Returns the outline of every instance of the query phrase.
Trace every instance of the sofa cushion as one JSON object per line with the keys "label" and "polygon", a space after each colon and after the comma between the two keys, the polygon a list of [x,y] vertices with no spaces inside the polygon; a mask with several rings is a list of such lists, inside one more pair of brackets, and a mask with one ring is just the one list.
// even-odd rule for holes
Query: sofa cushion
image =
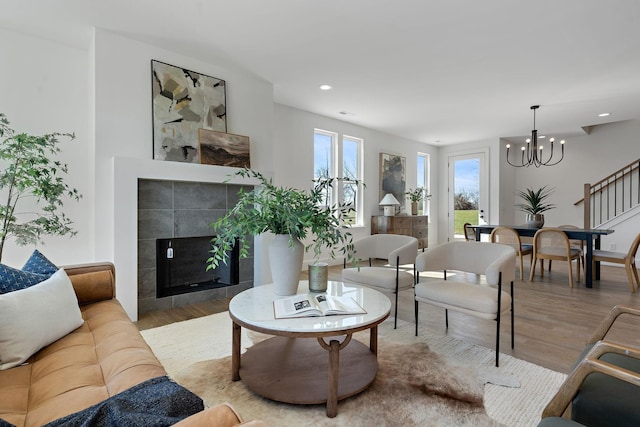
{"label": "sofa cushion", "polygon": [[[497,316],[497,287],[485,285],[456,282],[451,280],[444,281],[434,281],[415,284],[415,299],[419,301],[470,314],[487,319],[495,319]],[[509,294],[502,290],[501,299],[501,311],[504,312],[510,310],[511,298]]]}
{"label": "sofa cushion", "polygon": [[[361,267],[357,268],[347,268],[342,270],[342,277],[343,281],[360,285],[372,287],[383,292],[395,292],[396,284],[396,269],[383,267]],[[399,281],[398,286],[399,290],[409,289],[413,286],[414,278],[413,274],[400,269],[398,276]]]}
{"label": "sofa cushion", "polygon": [[28,272],[46,275],[50,276],[57,272],[59,268],[48,259],[40,252],[36,249],[29,258],[24,265],[21,270],[24,272]]}
{"label": "sofa cushion", "polygon": [[70,280],[62,268],[49,278],[40,283],[27,288],[0,295],[0,370],[7,369],[21,364],[36,352],[42,348],[61,338],[82,325],[83,321],[76,296]]}
{"label": "sofa cushion", "polygon": [[49,275],[40,274],[26,271],[22,271],[18,269],[10,267],[0,263],[0,294],[3,294],[27,288],[43,281],[50,277]]}

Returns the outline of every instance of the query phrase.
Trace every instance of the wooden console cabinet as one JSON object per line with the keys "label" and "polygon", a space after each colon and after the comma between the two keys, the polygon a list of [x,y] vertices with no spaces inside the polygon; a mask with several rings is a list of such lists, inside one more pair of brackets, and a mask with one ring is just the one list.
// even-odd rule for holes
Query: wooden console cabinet
{"label": "wooden console cabinet", "polygon": [[371,221],[371,234],[398,234],[412,236],[418,239],[419,248],[426,248],[428,245],[428,216],[424,215],[408,215],[404,216],[372,216]]}

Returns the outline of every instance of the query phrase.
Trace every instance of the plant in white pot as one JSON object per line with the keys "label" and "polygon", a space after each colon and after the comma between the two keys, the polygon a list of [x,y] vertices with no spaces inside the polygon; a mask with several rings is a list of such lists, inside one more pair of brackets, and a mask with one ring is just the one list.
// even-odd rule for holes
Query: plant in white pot
{"label": "plant in white pot", "polygon": [[418,210],[419,202],[429,199],[432,195],[427,194],[427,189],[423,187],[418,187],[408,191],[404,193],[409,199],[411,202],[411,215],[418,215]]}
{"label": "plant in white pot", "polygon": [[[210,224],[216,234],[212,241],[211,256],[208,260],[208,268],[215,268],[222,262],[227,262],[227,254],[238,241],[240,258],[248,256],[249,239],[256,235],[268,232],[275,234],[275,239],[269,247],[269,257],[272,273],[272,278],[278,295],[291,295],[297,292],[304,252],[312,248],[316,259],[321,255],[323,248],[327,248],[332,259],[338,251],[352,261],[354,260],[352,237],[349,231],[348,215],[350,208],[344,204],[326,205],[326,196],[339,178],[318,180],[310,191],[275,185],[260,173],[250,169],[242,169],[233,174],[246,178],[256,178],[261,184],[250,191],[240,190],[237,204],[225,216]],[[313,237],[312,242],[306,247],[300,242],[308,237]]]}
{"label": "plant in white pot", "polygon": [[547,202],[547,200],[553,192],[553,189],[549,189],[548,186],[544,186],[535,190],[529,188],[524,191],[519,191],[518,195],[522,198],[524,202],[516,205],[518,209],[527,214],[526,221],[528,226],[532,228],[541,228],[544,224],[544,217],[543,213],[551,209],[555,208],[555,205]]}

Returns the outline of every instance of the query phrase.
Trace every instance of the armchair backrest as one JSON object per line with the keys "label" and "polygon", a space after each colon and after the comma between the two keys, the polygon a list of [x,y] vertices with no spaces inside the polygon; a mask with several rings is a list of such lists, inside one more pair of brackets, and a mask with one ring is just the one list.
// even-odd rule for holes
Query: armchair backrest
{"label": "armchair backrest", "polygon": [[418,248],[418,240],[411,236],[391,234],[375,234],[363,238],[354,242],[355,254],[356,258],[362,260],[371,258],[386,259],[390,265],[395,266],[398,259],[400,264],[414,264]]}
{"label": "armchair backrest", "polygon": [[419,254],[416,259],[416,268],[417,272],[426,271],[455,270],[485,275],[488,283],[492,285],[498,284],[500,273],[504,284],[515,280],[515,269],[516,251],[512,247],[496,243],[469,241],[455,241],[438,245]]}

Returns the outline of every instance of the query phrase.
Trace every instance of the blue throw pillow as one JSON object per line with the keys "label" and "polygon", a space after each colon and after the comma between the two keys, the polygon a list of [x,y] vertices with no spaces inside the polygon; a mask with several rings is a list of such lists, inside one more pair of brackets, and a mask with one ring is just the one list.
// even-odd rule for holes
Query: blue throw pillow
{"label": "blue throw pillow", "polygon": [[27,288],[48,279],[51,275],[34,273],[26,271],[22,271],[2,264],[0,264],[0,294],[3,294],[14,291]]}
{"label": "blue throw pillow", "polygon": [[22,272],[27,272],[47,275],[47,278],[57,272],[59,268],[49,260],[40,252],[36,249],[32,254],[25,264],[22,268]]}

